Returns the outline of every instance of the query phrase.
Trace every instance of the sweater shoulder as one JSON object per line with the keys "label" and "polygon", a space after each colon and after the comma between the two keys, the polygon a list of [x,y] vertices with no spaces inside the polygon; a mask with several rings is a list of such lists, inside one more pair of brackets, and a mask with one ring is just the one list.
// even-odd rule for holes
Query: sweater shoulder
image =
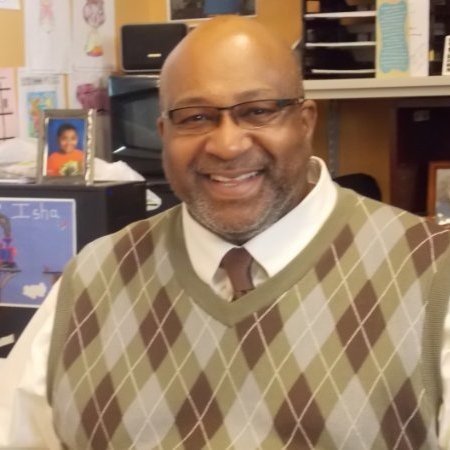
{"label": "sweater shoulder", "polygon": [[[375,200],[368,198],[343,188],[338,188],[339,198],[343,198],[342,202],[338,201],[338,205],[336,209],[339,210],[339,203],[347,203],[351,202],[353,206],[352,220],[348,221],[356,227],[370,229],[370,233],[374,233],[392,240],[396,235],[397,237],[404,236],[412,251],[423,243],[433,241],[433,245],[437,245],[441,254],[449,251],[450,243],[450,229],[437,224],[427,218],[419,216],[397,207]],[[346,191],[346,195],[342,195],[342,191]]]}
{"label": "sweater shoulder", "polygon": [[75,259],[81,261],[86,258],[94,252],[97,254],[103,250],[110,251],[113,246],[116,250],[121,248],[126,249],[130,249],[140,245],[141,243],[151,241],[155,243],[160,241],[166,237],[173,227],[173,223],[181,219],[181,208],[179,205],[162,212],[154,216],[131,223],[117,231],[103,236],[94,240],[86,245],[79,253]]}

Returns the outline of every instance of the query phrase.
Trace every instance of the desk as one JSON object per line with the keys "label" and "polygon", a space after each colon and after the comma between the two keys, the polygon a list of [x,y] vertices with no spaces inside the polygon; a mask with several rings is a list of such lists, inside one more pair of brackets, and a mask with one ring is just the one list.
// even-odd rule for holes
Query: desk
{"label": "desk", "polygon": [[[0,358],[6,357],[20,334],[44,299],[50,288],[59,276],[65,264],[74,252],[79,250],[89,242],[101,236],[116,231],[134,221],[146,218],[145,182],[105,182],[92,185],[20,184],[0,184],[0,344]],[[68,200],[71,220],[69,225],[72,231],[68,240],[60,241],[58,237],[64,224],[59,225],[61,214],[57,219],[58,225],[47,218],[52,216],[52,207],[48,205],[56,199]],[[27,222],[27,227],[24,232],[22,222]],[[71,244],[74,235],[76,239],[76,245]],[[39,221],[41,225],[35,225]]]}

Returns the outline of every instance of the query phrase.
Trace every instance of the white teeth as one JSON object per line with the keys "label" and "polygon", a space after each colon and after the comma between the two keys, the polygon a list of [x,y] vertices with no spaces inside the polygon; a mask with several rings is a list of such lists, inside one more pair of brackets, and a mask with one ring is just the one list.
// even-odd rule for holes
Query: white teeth
{"label": "white teeth", "polygon": [[240,181],[247,179],[256,175],[258,174],[255,170],[254,172],[250,172],[236,177],[227,177],[219,175],[213,175],[215,174],[210,175],[210,178],[215,181],[220,182],[226,183]]}

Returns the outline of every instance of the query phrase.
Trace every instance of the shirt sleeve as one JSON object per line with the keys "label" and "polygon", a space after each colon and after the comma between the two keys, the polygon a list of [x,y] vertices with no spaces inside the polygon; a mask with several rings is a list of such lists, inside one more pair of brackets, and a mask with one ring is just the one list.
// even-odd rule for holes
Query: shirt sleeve
{"label": "shirt sleeve", "polygon": [[444,320],[443,340],[441,358],[441,372],[443,392],[443,403],[441,407],[439,418],[439,444],[442,449],[450,449],[450,307]]}
{"label": "shirt sleeve", "polygon": [[61,449],[52,425],[52,413],[46,397],[46,385],[47,363],[54,318],[59,281],[50,291],[47,297],[32,318],[15,345],[0,367],[0,449]]}

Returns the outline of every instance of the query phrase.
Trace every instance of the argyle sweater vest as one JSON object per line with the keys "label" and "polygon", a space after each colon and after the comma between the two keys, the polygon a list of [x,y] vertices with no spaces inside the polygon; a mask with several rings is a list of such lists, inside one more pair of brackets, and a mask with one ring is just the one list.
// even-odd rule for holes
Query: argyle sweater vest
{"label": "argyle sweater vest", "polygon": [[231,304],[221,299],[194,274],[183,241],[180,207],[131,225],[121,231],[90,244],[70,263],[62,278],[49,359],[49,399],[54,412],[54,427],[65,448],[76,449],[264,449],[437,449],[437,413],[441,400],[439,366],[443,322],[450,294],[449,259],[449,232],[411,215],[339,188],[338,203],[330,218],[306,248],[283,271]]}

